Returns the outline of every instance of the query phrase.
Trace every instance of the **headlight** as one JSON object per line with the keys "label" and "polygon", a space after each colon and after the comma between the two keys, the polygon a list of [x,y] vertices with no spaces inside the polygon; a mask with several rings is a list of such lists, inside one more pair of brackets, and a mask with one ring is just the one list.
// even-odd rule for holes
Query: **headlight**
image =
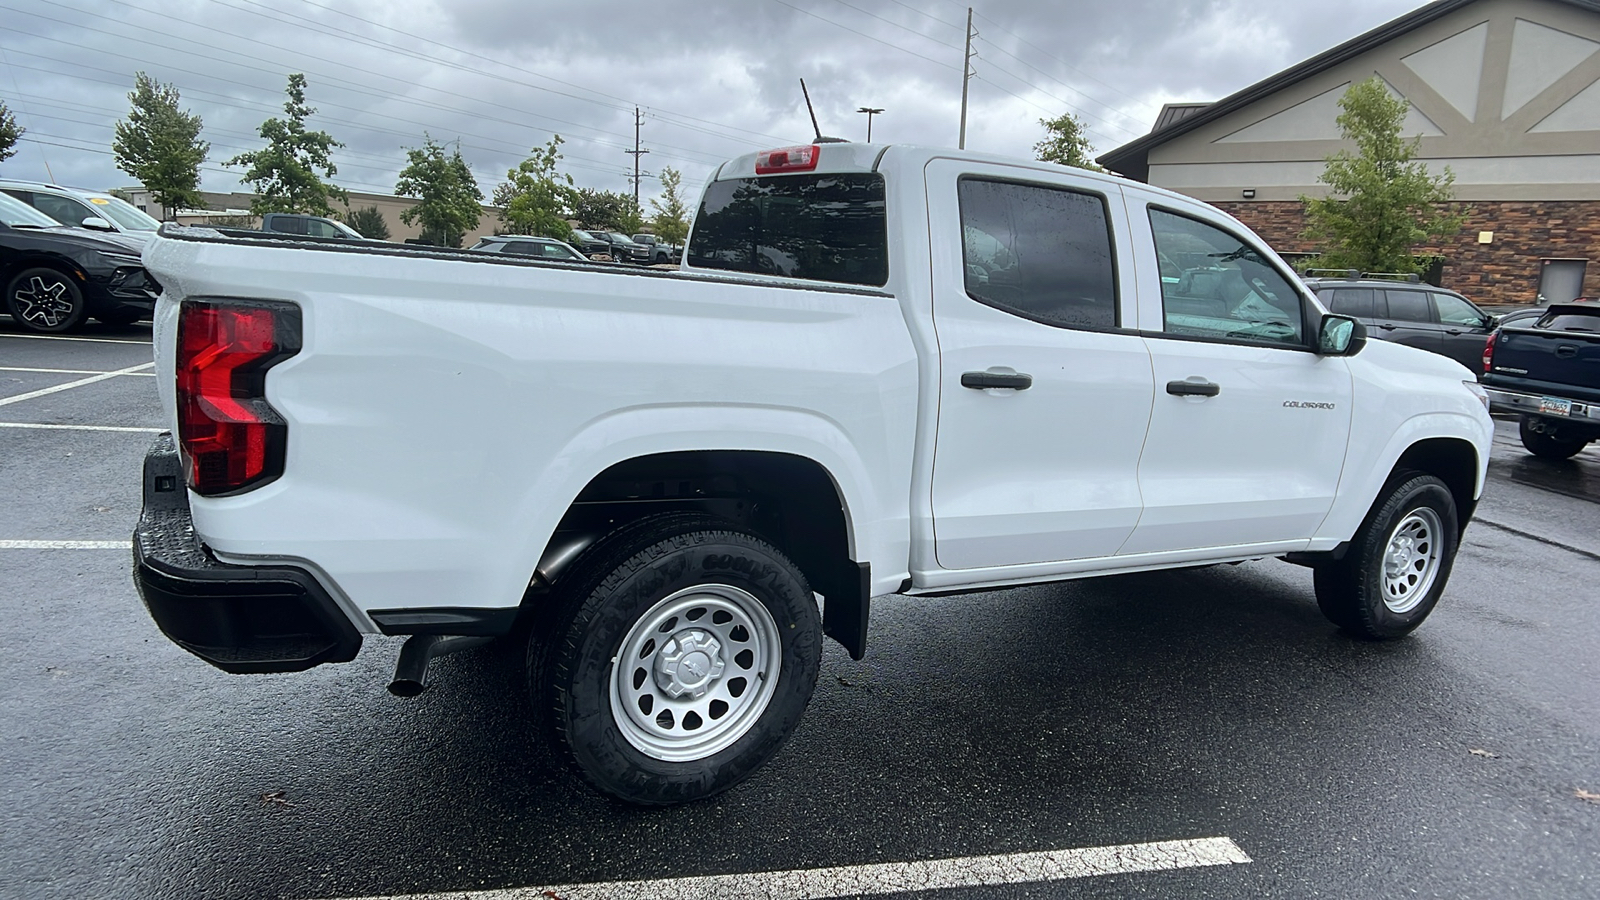
{"label": "headlight", "polygon": [[1485,389],[1475,380],[1465,380],[1461,383],[1482,403],[1486,411],[1490,410],[1490,399]]}

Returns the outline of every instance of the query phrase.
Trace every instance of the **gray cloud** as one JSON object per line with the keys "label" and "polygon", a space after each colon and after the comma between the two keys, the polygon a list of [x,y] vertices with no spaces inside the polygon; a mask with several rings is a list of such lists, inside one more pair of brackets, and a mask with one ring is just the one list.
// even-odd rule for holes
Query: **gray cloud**
{"label": "gray cloud", "polygon": [[[0,94],[30,132],[19,154],[0,166],[0,175],[102,188],[129,183],[109,156],[112,123],[126,113],[126,94],[138,69],[179,86],[186,106],[204,116],[213,151],[203,176],[206,189],[231,190],[238,177],[220,162],[261,142],[253,135],[263,118],[280,113],[287,73],[306,72],[317,125],[343,141],[336,181],[356,191],[389,192],[408,148],[424,138],[456,142],[487,190],[532,148],[561,133],[569,171],[581,185],[626,190],[636,105],[643,110],[644,169],[678,168],[695,187],[723,158],[812,136],[797,80],[806,78],[823,132],[853,139],[865,136],[859,106],[884,107],[873,131],[877,140],[953,146],[957,133],[965,4],[950,0],[713,0],[635,4],[556,4],[509,0],[449,4],[412,0],[376,5],[344,0],[167,0],[153,7],[124,0],[0,0]],[[969,148],[1026,157],[1041,133],[1037,120],[1071,110],[1085,119],[1096,147],[1105,151],[1145,132],[1163,101],[1216,99],[1407,11],[1403,0],[1359,0],[1339,6],[1250,0],[1083,2],[996,0],[976,5],[977,40],[968,129]]]}

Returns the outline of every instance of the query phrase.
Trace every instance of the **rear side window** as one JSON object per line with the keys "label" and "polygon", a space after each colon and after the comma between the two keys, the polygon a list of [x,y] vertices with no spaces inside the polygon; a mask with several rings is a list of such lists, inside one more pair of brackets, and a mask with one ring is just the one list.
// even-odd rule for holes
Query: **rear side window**
{"label": "rear side window", "polygon": [[1108,329],[1118,326],[1116,274],[1105,200],[1102,196],[1052,187],[964,177],[959,184],[966,294],[979,302],[1048,325],[1077,328]]}
{"label": "rear side window", "polygon": [[1432,321],[1432,317],[1428,297],[1425,293],[1418,291],[1391,290],[1386,291],[1388,303],[1388,318],[1397,321],[1428,323]]}
{"label": "rear side window", "polygon": [[1363,318],[1373,318],[1379,315],[1374,288],[1341,288],[1325,292],[1321,295],[1328,298],[1330,311],[1337,314]]}
{"label": "rear side window", "polygon": [[696,220],[687,262],[694,267],[880,287],[888,281],[888,263],[885,188],[882,176],[873,172],[737,179],[714,182],[708,187]]}

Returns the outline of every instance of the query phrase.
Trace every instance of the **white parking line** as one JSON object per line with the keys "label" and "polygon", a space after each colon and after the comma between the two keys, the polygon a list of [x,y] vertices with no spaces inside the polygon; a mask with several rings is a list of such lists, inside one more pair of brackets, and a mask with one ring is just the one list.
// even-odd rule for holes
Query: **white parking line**
{"label": "white parking line", "polygon": [[696,900],[703,898],[747,898],[763,900],[822,900],[828,898],[942,890],[952,888],[1044,883],[1094,876],[1250,863],[1250,857],[1229,838],[1219,837],[1041,852],[954,858],[907,862],[626,882],[595,883],[547,887],[465,891],[365,898],[361,900],[592,900]]}
{"label": "white parking line", "polygon": [[11,334],[0,333],[0,338],[66,341],[137,345],[149,346],[151,341],[125,340],[49,335]]}
{"label": "white parking line", "polygon": [[114,378],[123,375],[134,374],[154,366],[154,361],[119,370],[106,372],[87,378],[10,397],[0,398],[0,406],[4,406]]}
{"label": "white parking line", "polygon": [[[99,374],[108,374],[107,370],[92,370],[22,367],[16,367],[0,366],[0,372],[14,372],[60,374],[80,374],[84,375]],[[155,372],[130,372],[125,374],[132,376],[155,377]]]}
{"label": "white parking line", "polygon": [[64,540],[0,540],[0,549],[43,550],[55,549],[78,550],[131,550],[131,540],[110,541]]}
{"label": "white parking line", "polygon": [[155,434],[167,430],[163,428],[147,427],[86,425],[0,422],[0,428],[8,428],[38,430],[66,430],[108,432],[143,433]]}

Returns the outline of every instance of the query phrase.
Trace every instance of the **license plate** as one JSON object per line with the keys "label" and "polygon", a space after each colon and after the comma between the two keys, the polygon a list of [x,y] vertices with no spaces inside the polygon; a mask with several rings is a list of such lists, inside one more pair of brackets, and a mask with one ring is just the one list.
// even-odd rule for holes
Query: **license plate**
{"label": "license plate", "polygon": [[1558,398],[1542,397],[1540,401],[1540,412],[1567,416],[1571,414],[1572,401]]}

